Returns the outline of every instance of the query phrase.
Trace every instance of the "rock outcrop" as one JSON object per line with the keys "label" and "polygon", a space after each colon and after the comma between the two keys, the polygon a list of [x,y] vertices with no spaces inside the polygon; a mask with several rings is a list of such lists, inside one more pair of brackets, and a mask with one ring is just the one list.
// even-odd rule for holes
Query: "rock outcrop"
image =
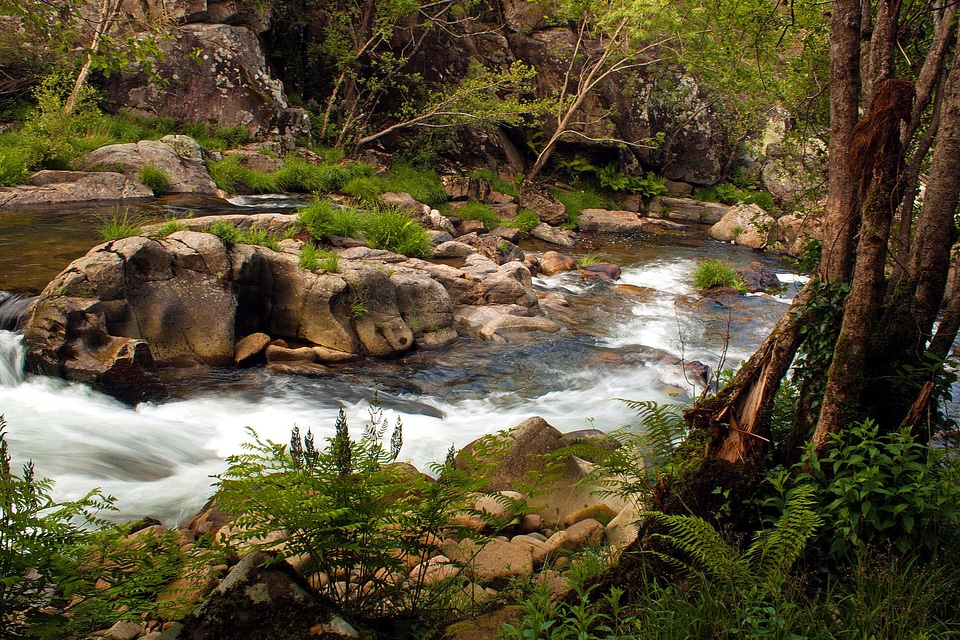
{"label": "rock outcrop", "polygon": [[218,195],[218,190],[204,164],[202,151],[199,144],[192,137],[181,135],[168,135],[158,141],[146,140],[135,143],[118,144],[102,147],[88,154],[85,161],[89,170],[107,169],[120,170],[126,175],[133,177],[145,165],[164,171],[168,179],[167,193],[188,193],[204,195]]}
{"label": "rock outcrop", "polygon": [[303,109],[291,108],[284,94],[282,83],[271,75],[255,32],[247,27],[222,24],[188,24],[177,30],[172,39],[159,42],[164,58],[156,62],[156,73],[169,82],[162,89],[151,83],[144,74],[126,72],[114,75],[107,84],[110,99],[134,113],[154,117],[168,117],[187,122],[202,122],[221,127],[243,125],[251,135],[280,137],[291,149],[294,139],[309,137],[309,118]]}
{"label": "rock outcrop", "polygon": [[30,179],[30,184],[11,187],[0,187],[0,209],[30,208],[45,205],[104,200],[112,200],[152,198],[154,194],[151,189],[136,179],[117,172],[93,172],[49,170],[35,172]]}
{"label": "rock outcrop", "polygon": [[[300,269],[297,254],[244,244],[229,245],[215,235],[187,229],[162,238],[138,236],[101,244],[67,267],[43,291],[24,327],[28,371],[86,382],[127,401],[135,401],[160,391],[155,366],[224,366],[264,360],[282,372],[325,375],[327,365],[353,360],[360,356],[393,357],[421,344],[435,349],[457,338],[454,321],[466,309],[483,310],[483,322],[471,332],[503,341],[502,331],[557,331],[558,325],[541,316],[529,269],[518,261],[500,265],[478,254],[461,269],[361,247],[341,251],[338,273]],[[276,229],[296,217],[268,214],[240,217],[246,226]],[[207,219],[184,221],[198,228],[211,223]]]}

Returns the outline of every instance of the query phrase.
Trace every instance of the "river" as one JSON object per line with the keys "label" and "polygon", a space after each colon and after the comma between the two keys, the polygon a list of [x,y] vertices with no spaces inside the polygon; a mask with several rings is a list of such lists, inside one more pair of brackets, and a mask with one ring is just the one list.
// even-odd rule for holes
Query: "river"
{"label": "river", "polygon": [[[617,398],[686,403],[699,389],[677,362],[697,360],[715,368],[723,358],[727,367],[748,357],[785,310],[793,284],[781,295],[734,296],[721,302],[697,296],[689,281],[697,261],[720,257],[738,266],[760,259],[787,283],[796,280],[778,259],[707,239],[705,227],[689,231],[649,234],[636,241],[592,239],[583,250],[622,265],[621,287],[585,281],[572,273],[533,280],[538,291],[562,293],[570,303],[566,328],[556,334],[528,334],[506,345],[465,338],[441,352],[418,352],[393,361],[369,361],[342,367],[333,379],[307,379],[268,374],[264,369],[209,369],[165,374],[173,394],[169,400],[130,407],[81,385],[48,378],[23,375],[18,334],[0,330],[0,412],[7,420],[7,436],[15,464],[32,458],[39,474],[54,479],[58,498],[75,498],[96,487],[116,497],[121,520],[151,515],[171,524],[195,514],[212,494],[213,477],[225,468],[224,457],[241,451],[250,427],[266,438],[285,443],[292,427],[311,428],[318,438],[331,436],[338,409],[344,407],[355,437],[362,433],[369,401],[377,392],[391,421],[401,417],[405,442],[401,457],[422,468],[442,459],[449,446],[461,447],[479,436],[512,426],[536,414],[563,431],[594,427],[607,431],[630,423],[633,415]],[[74,210],[0,214],[0,290],[32,295],[66,265],[96,243],[97,212]],[[164,199],[134,211],[148,217],[235,212],[281,210],[297,204],[297,200],[250,198],[233,202]],[[540,252],[550,248],[541,244],[524,244],[524,251]]]}

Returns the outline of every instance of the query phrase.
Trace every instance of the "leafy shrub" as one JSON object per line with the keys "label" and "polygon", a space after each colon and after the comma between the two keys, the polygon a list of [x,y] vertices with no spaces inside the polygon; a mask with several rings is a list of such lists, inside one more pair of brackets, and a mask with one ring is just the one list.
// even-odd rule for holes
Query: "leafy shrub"
{"label": "leafy shrub", "polygon": [[403,212],[395,209],[386,208],[369,216],[364,229],[364,236],[369,246],[396,252],[411,257],[426,258],[432,254],[433,243],[423,228]]}
{"label": "leafy shrub", "polygon": [[576,224],[579,214],[583,209],[596,208],[613,208],[609,200],[596,192],[591,190],[571,191],[573,192],[556,190],[553,194],[564,204],[567,215],[571,224]]}
{"label": "leafy shrub", "polygon": [[236,244],[240,238],[240,230],[233,224],[219,219],[212,222],[207,231],[219,237],[225,244],[229,245]]}
{"label": "leafy shrub", "polygon": [[12,186],[22,184],[26,182],[33,156],[28,149],[20,148],[13,146],[6,147],[0,138],[0,186]]}
{"label": "leafy shrub", "polygon": [[222,142],[227,149],[239,147],[249,141],[250,135],[245,125],[238,125],[228,127],[220,127],[215,129],[213,133],[214,138]]}
{"label": "leafy shrub", "polygon": [[493,190],[502,193],[517,197],[518,194],[516,186],[502,178],[497,172],[487,169],[479,169],[471,172],[470,177],[475,180],[480,180],[488,183]]}
{"label": "leafy shrub", "polygon": [[[77,501],[57,502],[50,496],[53,486],[50,480],[36,478],[32,463],[26,463],[20,476],[11,471],[9,450],[4,431],[6,424],[0,415],[0,635],[5,638],[29,637],[60,638],[73,634],[84,636],[92,630],[113,624],[119,618],[139,621],[141,615],[157,617],[156,595],[176,577],[186,559],[175,532],[160,533],[144,532],[131,543],[128,528],[110,525],[99,517],[99,512],[114,510],[113,499],[95,490]],[[198,555],[198,563],[209,562],[211,557]]]}
{"label": "leafy shrub", "polygon": [[109,218],[100,218],[101,223],[98,233],[101,239],[106,242],[117,240],[128,237],[134,236],[139,234],[144,221],[138,215],[132,215],[125,209],[122,213],[116,212]]}
{"label": "leafy shrub", "polygon": [[[451,460],[437,468],[439,478],[433,483],[394,464],[402,445],[402,425],[398,418],[387,445],[384,441],[390,424],[374,401],[362,440],[353,441],[342,409],[336,421],[335,436],[318,448],[310,430],[304,435],[294,426],[289,446],[262,440],[251,430],[252,443],[245,445],[248,453],[228,457],[229,469],[219,477],[221,508],[235,515],[239,538],[281,557],[303,557],[302,573],[307,576],[322,572],[329,576],[354,576],[339,589],[332,579],[321,589],[345,611],[370,616],[401,612],[416,615],[437,606],[436,591],[421,583],[406,588],[396,576],[405,574],[407,555],[423,561],[435,553],[428,540],[446,526],[452,513],[464,506],[464,496]],[[452,582],[438,584],[437,589],[449,588]]]}
{"label": "leafy shrub", "polygon": [[741,277],[727,264],[719,259],[700,261],[693,273],[693,284],[699,290],[704,290],[716,287],[728,287],[742,292],[746,291],[746,286]]}
{"label": "leafy shrub", "polygon": [[299,211],[298,221],[310,234],[315,240],[322,241],[334,236],[349,237],[357,237],[365,225],[364,214],[352,209],[337,205],[326,199],[318,199],[306,208]]}
{"label": "leafy shrub", "polygon": [[489,206],[483,203],[473,200],[469,200],[464,206],[460,207],[455,210],[455,215],[464,220],[479,220],[483,222],[487,231],[492,230],[500,225],[500,221]]}
{"label": "leafy shrub", "polygon": [[824,533],[829,551],[836,559],[852,558],[855,553],[892,544],[901,554],[909,551],[933,553],[953,537],[960,522],[960,488],[949,475],[950,467],[944,465],[943,455],[914,440],[908,428],[881,436],[876,424],[870,419],[852,426],[843,433],[832,435],[829,449],[823,457],[807,454],[804,463],[810,470],[798,477],[798,483],[812,483],[820,492],[820,509],[828,526]]}
{"label": "leafy shrub", "polygon": [[170,186],[170,178],[165,170],[146,164],[141,167],[138,173],[139,180],[151,189],[157,197],[162,195],[168,191]]}

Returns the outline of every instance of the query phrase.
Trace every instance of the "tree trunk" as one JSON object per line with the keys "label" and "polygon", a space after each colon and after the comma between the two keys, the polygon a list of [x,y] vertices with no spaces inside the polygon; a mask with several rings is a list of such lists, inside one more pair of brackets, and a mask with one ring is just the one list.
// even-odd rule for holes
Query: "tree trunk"
{"label": "tree trunk", "polygon": [[860,0],[837,0],[834,4],[830,35],[831,66],[830,135],[828,169],[829,179],[822,258],[818,273],[821,279],[828,282],[848,282],[853,266],[853,253],[859,221],[857,182],[852,174],[848,155],[853,131],[858,119],[860,84],[859,72],[861,19]]}

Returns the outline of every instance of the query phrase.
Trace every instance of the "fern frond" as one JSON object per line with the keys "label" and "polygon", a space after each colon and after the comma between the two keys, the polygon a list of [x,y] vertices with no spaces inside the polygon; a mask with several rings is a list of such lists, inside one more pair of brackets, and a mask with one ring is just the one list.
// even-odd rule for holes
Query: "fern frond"
{"label": "fern frond", "polygon": [[669,543],[678,550],[691,556],[706,573],[729,584],[736,585],[746,585],[752,580],[746,559],[736,548],[726,542],[715,528],[703,519],[695,516],[671,515],[654,512],[649,514],[668,528],[671,533],[665,534],[656,534],[657,537]]}
{"label": "fern frond", "polygon": [[772,528],[758,533],[744,556],[751,564],[758,579],[767,589],[776,590],[781,586],[788,572],[804,550],[806,543],[813,535],[821,523],[821,519],[816,510],[815,488],[810,485],[801,485],[794,490],[785,505],[783,514]]}

